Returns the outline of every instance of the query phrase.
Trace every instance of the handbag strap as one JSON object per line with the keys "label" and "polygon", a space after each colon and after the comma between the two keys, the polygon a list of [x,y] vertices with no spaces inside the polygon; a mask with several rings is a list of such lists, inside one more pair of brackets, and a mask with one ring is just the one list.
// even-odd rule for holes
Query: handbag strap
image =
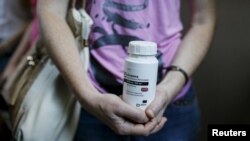
{"label": "handbag strap", "polygon": [[93,23],[93,21],[86,11],[85,8],[86,4],[86,0],[82,0],[82,7],[81,7],[78,9],[76,9],[77,5],[77,0],[72,0],[71,3],[71,9],[69,9],[69,17],[71,18],[68,18],[69,25],[71,29],[75,36],[77,42],[80,47],[80,50],[82,50],[81,54],[80,52],[81,57],[84,62],[86,71],[88,70],[89,62],[90,59],[89,54],[88,39],[91,29],[91,27]]}
{"label": "handbag strap", "polygon": [[[72,0],[71,4],[71,8],[76,8],[77,0]],[[86,7],[86,0],[82,0],[82,8],[85,9]]]}
{"label": "handbag strap", "polygon": [[76,8],[77,6],[77,0],[71,0],[71,4],[68,15],[68,19],[67,19],[69,23],[71,29],[75,36],[76,37],[81,36],[81,39],[86,40],[87,40],[90,32],[91,27],[93,23],[93,21],[89,15],[87,13],[85,9],[86,4],[86,0],[82,0],[82,1],[81,5],[83,6],[78,9]]}

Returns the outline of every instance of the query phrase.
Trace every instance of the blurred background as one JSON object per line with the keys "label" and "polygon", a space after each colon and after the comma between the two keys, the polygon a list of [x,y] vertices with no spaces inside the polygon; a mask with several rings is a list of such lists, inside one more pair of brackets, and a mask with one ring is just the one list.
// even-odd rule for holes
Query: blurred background
{"label": "blurred background", "polygon": [[[202,141],[206,141],[207,131],[207,124],[250,124],[250,26],[250,0],[217,0],[217,26],[211,48],[206,58],[194,76],[194,81],[200,104],[202,113]],[[187,29],[189,25],[190,10],[189,12],[187,1],[182,0],[183,3],[182,8],[182,17],[185,24],[185,29]]]}

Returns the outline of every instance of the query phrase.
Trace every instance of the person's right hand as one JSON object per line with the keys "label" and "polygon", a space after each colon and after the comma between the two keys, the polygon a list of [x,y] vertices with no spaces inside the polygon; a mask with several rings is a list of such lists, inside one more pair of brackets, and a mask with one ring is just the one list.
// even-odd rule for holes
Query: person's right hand
{"label": "person's right hand", "polygon": [[99,119],[105,124],[109,127],[115,132],[120,135],[142,135],[147,136],[158,131],[162,128],[166,121],[166,118],[162,118],[160,122],[157,122],[156,118],[154,118],[149,120],[144,111],[138,108],[134,107],[131,106],[126,103],[119,97],[113,94],[98,94],[92,101],[89,105],[85,107],[86,110],[91,113]]}

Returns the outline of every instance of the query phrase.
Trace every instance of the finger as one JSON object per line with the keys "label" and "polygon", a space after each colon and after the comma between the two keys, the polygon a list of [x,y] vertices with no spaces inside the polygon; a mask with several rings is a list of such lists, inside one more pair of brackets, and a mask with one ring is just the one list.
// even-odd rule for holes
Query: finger
{"label": "finger", "polygon": [[162,110],[166,103],[166,96],[163,96],[163,94],[158,94],[160,95],[157,95],[153,101],[151,103],[146,109],[146,113],[149,118],[153,118],[158,115],[161,110]]}
{"label": "finger", "polygon": [[167,118],[165,117],[163,117],[160,122],[159,124],[158,122],[158,124],[151,133],[152,134],[153,134],[161,130],[164,126],[167,121]]}
{"label": "finger", "polygon": [[163,116],[163,114],[165,110],[166,109],[162,109],[158,115],[156,117],[158,121],[158,124],[160,122]]}
{"label": "finger", "polygon": [[137,123],[145,123],[149,121],[149,120],[146,114],[143,110],[139,109],[140,108],[132,107],[132,106],[125,103],[123,105],[122,103],[116,112],[117,115],[122,117],[133,121]]}
{"label": "finger", "polygon": [[124,125],[124,133],[127,135],[139,135],[148,136],[151,132],[157,125],[157,121],[158,120],[154,119],[152,120],[148,122],[146,122],[148,123],[144,125],[142,124],[134,124],[129,122],[125,122]]}
{"label": "finger", "polygon": [[145,112],[149,119],[153,119],[155,117],[154,113],[152,109],[146,109],[146,111]]}

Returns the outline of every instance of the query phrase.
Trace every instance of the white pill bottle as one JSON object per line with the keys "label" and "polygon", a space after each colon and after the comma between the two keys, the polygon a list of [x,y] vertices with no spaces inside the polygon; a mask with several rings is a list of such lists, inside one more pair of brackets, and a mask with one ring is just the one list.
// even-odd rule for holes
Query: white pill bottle
{"label": "white pill bottle", "polygon": [[135,107],[137,107],[143,110],[145,110],[148,105],[154,100],[156,89],[157,77],[158,65],[158,61],[155,56],[156,56],[157,52],[157,44],[153,42],[145,41],[131,41],[129,44],[128,52],[129,54],[125,61],[124,81],[123,86],[123,93],[122,97],[125,102]]}

